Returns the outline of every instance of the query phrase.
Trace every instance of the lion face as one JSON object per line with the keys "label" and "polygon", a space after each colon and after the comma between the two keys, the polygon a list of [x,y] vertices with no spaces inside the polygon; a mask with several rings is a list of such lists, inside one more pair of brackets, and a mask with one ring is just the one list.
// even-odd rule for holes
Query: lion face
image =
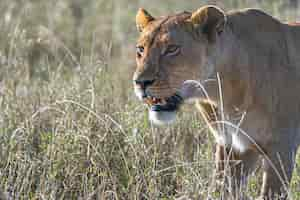
{"label": "lion face", "polygon": [[[151,106],[151,110],[156,112],[154,116],[153,112],[149,114],[157,119],[161,116],[166,116],[166,112],[173,115],[177,108],[176,103],[170,101],[170,98],[174,96],[184,81],[188,80],[207,79],[215,71],[213,65],[210,65],[209,56],[210,49],[213,48],[218,32],[223,28],[225,20],[225,14],[217,8],[212,6],[207,6],[199,9],[193,13],[184,12],[179,14],[165,17],[154,18],[146,11],[142,9],[139,10],[136,17],[136,22],[140,35],[136,47],[136,59],[137,67],[133,77],[135,93],[140,99],[145,101]],[[155,105],[172,104],[172,106],[158,107]],[[169,121],[175,117],[161,117]]]}

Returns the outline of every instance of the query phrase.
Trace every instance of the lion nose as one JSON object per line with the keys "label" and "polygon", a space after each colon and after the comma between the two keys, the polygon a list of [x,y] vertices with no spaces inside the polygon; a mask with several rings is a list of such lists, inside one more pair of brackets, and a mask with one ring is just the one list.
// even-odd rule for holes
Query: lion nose
{"label": "lion nose", "polygon": [[153,84],[155,80],[134,80],[135,84],[139,85],[144,91],[148,86],[149,86]]}

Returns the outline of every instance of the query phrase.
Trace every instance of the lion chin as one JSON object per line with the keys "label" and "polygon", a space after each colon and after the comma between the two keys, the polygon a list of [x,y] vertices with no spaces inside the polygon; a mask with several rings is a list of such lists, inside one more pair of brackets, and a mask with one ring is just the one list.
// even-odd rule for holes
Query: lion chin
{"label": "lion chin", "polygon": [[176,121],[176,114],[180,107],[188,97],[184,96],[182,96],[182,94],[186,94],[180,90],[179,89],[177,93],[176,91],[172,96],[165,98],[161,98],[155,97],[138,87],[134,88],[136,96],[143,102],[147,105],[149,112],[149,119],[153,124],[161,126],[164,125],[169,125]]}
{"label": "lion chin", "polygon": [[149,110],[149,120],[154,124],[159,126],[168,125],[169,125],[175,122],[176,118],[176,111],[154,111],[150,109]]}

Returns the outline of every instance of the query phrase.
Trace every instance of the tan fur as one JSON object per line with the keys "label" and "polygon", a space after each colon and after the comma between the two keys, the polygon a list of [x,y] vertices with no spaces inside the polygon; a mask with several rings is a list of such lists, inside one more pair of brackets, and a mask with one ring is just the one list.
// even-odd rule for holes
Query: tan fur
{"label": "tan fur", "polygon": [[141,8],[138,11],[137,15],[136,16],[137,28],[139,31],[143,31],[143,30],[150,22],[154,20],[154,19],[148,12]]}
{"label": "tan fur", "polygon": [[[144,28],[137,43],[145,48],[143,56],[137,59],[137,69],[134,76],[134,80],[156,80],[147,90],[158,97],[169,97],[179,88],[183,81],[191,79],[203,81],[207,79],[217,79],[218,73],[221,83],[224,112],[230,121],[237,125],[239,121],[234,120],[239,112],[247,112],[239,127],[248,134],[251,139],[241,134],[239,139],[247,150],[243,152],[234,152],[242,162],[234,167],[239,173],[243,168],[243,173],[232,174],[232,180],[240,180],[252,171],[260,155],[268,156],[268,159],[264,158],[264,176],[261,194],[265,199],[274,199],[276,194],[284,195],[292,174],[296,152],[300,142],[300,57],[300,26],[294,23],[291,25],[283,23],[263,12],[255,9],[248,9],[231,12],[225,14],[218,8],[211,6],[205,6],[192,13],[183,13],[166,17],[157,18]],[[220,106],[219,84],[208,85],[202,82],[215,105]],[[161,52],[171,44],[177,44],[181,46],[181,51],[179,55],[174,57],[163,57]],[[207,111],[209,116],[212,112],[206,104],[203,108]],[[239,187],[241,181],[235,181],[237,184],[232,189]],[[219,159],[224,159],[224,155],[218,155],[215,159]],[[255,146],[253,142],[257,143],[260,147]]]}

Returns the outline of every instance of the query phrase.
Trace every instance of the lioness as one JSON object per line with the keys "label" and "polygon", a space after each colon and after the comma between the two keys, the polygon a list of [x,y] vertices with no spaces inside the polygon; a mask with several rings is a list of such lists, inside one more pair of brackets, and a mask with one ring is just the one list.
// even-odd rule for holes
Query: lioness
{"label": "lioness", "polygon": [[[282,23],[268,14],[256,9],[247,9],[226,13],[217,7],[209,5],[200,8],[193,13],[185,12],[173,15],[155,18],[143,9],[139,9],[136,18],[136,24],[140,34],[136,48],[136,57],[137,67],[133,78],[136,95],[150,105],[150,118],[155,123],[171,123],[180,104],[197,92],[196,97],[201,101],[209,100],[214,103],[213,109],[207,111],[226,115],[232,124],[230,133],[215,133],[217,145],[216,159],[217,169],[223,170],[222,161],[226,158],[227,152],[232,151],[229,158],[241,160],[240,164],[231,165],[231,189],[233,196],[237,198],[237,189],[240,185],[245,183],[247,175],[252,171],[259,159],[263,157],[263,183],[261,189],[261,197],[265,199],[273,199],[277,196],[286,197],[287,190],[292,174],[296,152],[300,141],[300,93],[300,26]],[[238,113],[244,113],[242,120],[235,120]],[[218,123],[215,118],[211,124],[212,131],[217,127],[213,125]],[[199,80],[202,86],[192,81],[184,82],[188,80]],[[203,86],[207,93],[198,91]],[[237,125],[240,129],[233,127]],[[186,92],[191,92],[187,96]]]}

